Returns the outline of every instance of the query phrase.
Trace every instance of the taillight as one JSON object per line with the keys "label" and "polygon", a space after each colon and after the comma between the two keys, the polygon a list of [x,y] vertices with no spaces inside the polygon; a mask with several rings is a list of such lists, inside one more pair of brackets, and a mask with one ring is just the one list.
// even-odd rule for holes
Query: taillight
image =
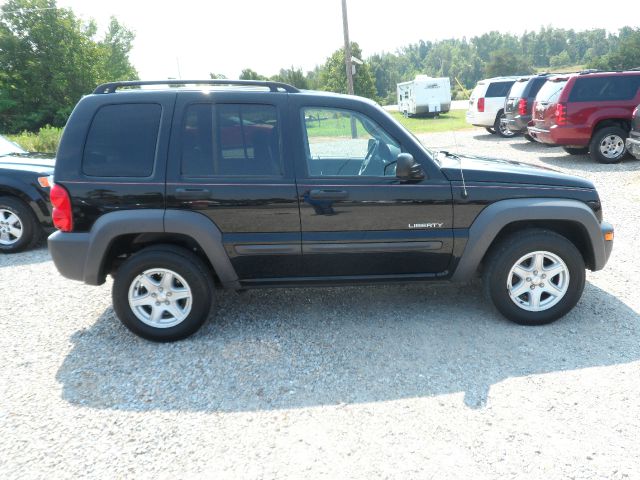
{"label": "taillight", "polygon": [[69,232],[73,230],[73,223],[71,203],[69,195],[66,189],[58,184],[54,184],[50,192],[50,200],[53,206],[53,211],[52,216],[55,227],[64,232]]}
{"label": "taillight", "polygon": [[556,110],[555,114],[556,118],[556,124],[559,125],[566,125],[567,123],[567,108],[566,104],[562,103],[558,103],[556,106]]}
{"label": "taillight", "polygon": [[482,97],[478,99],[477,104],[477,111],[480,112],[484,112],[485,106],[485,99],[486,98]]}
{"label": "taillight", "polygon": [[518,111],[519,115],[524,116],[527,114],[527,100],[523,98],[522,97],[519,101],[518,106]]}

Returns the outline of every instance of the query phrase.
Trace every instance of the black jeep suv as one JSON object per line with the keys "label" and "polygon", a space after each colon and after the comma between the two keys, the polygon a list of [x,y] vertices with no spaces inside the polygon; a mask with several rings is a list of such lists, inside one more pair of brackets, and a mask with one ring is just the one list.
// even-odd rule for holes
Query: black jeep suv
{"label": "black jeep suv", "polygon": [[130,330],[150,340],[169,341],[184,338],[196,331],[209,315],[216,288],[241,289],[260,287],[438,280],[465,281],[482,272],[487,294],[501,313],[517,323],[532,325],[548,323],[567,313],[579,301],[585,282],[585,269],[602,270],[612,250],[613,228],[602,220],[601,202],[591,181],[517,163],[429,151],[373,101],[351,96],[305,91],[278,82],[214,81],[177,81],[181,88],[149,89],[140,86],[172,82],[121,82],[102,85],[79,102],[68,121],[58,152],[52,198],[57,232],[49,237],[49,248],[57,268],[66,277],[97,286],[113,275],[113,305],[118,316]]}

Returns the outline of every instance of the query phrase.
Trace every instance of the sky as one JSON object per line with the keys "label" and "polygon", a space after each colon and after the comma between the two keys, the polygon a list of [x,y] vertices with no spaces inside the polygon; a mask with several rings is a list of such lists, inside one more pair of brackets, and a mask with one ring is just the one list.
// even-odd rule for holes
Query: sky
{"label": "sky", "polygon": [[[211,0],[207,1],[183,0],[167,2],[131,0],[58,0],[58,6],[71,7],[76,14],[86,19],[93,17],[103,29],[112,14],[137,34],[130,58],[142,79],[187,78],[208,78],[209,72],[220,73],[236,79],[244,68],[250,68],[264,75],[274,75],[281,67],[299,67],[306,71],[321,63],[343,44],[341,0]],[[640,27],[638,0],[618,0],[614,13],[599,14],[584,0],[537,0],[533,2],[508,2],[457,0],[400,0],[386,1],[348,0],[348,15],[351,40],[359,43],[365,57],[380,52],[394,52],[397,48],[421,40],[470,37],[494,30],[518,34],[548,25],[579,30],[601,27],[613,32],[626,25]]]}

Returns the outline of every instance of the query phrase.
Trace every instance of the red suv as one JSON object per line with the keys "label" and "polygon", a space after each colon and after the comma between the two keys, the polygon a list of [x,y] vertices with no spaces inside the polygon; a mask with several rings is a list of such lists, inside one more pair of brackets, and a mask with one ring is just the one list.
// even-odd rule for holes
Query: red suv
{"label": "red suv", "polygon": [[541,143],[560,145],[570,154],[590,154],[593,159],[602,163],[616,163],[622,160],[626,153],[625,141],[629,134],[633,110],[640,102],[640,71],[627,71],[623,72],[587,72],[550,78],[537,95],[533,110],[533,119],[528,128],[529,135]]}

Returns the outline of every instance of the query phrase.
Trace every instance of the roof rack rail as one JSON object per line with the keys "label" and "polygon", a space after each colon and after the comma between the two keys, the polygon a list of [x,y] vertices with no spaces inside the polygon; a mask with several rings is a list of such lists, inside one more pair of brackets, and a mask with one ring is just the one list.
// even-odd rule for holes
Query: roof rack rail
{"label": "roof rack rail", "polygon": [[215,79],[205,80],[183,80],[170,79],[166,80],[159,80],[143,81],[139,80],[131,81],[122,81],[105,83],[100,85],[94,90],[93,94],[104,94],[115,93],[118,88],[135,87],[151,85],[175,85],[179,86],[188,85],[216,85],[266,87],[272,92],[283,91],[289,93],[300,93],[299,89],[286,83],[270,81],[242,80]]}
{"label": "roof rack rail", "polygon": [[584,69],[586,70],[578,71],[579,75],[583,75],[588,74],[602,72],[602,70],[596,69]]}

